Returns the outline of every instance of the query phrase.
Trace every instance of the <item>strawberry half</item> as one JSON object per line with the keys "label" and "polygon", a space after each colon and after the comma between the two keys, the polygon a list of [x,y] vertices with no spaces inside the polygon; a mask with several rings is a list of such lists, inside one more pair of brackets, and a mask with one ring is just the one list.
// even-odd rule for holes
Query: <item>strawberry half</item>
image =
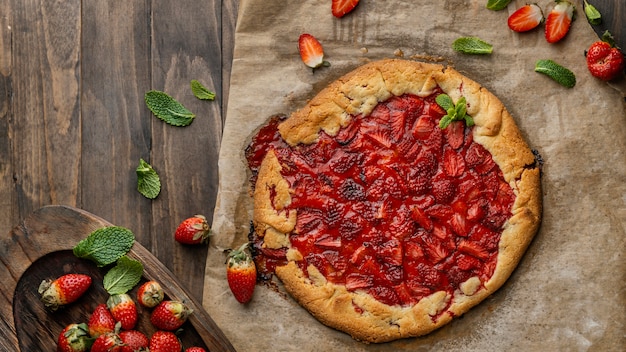
{"label": "strawberry half", "polygon": [[529,31],[535,28],[541,24],[544,20],[543,12],[540,7],[536,4],[528,4],[521,7],[509,16],[508,21],[508,25],[510,29],[516,32],[524,32]]}
{"label": "strawberry half", "polygon": [[556,4],[552,10],[549,13],[546,19],[545,26],[545,38],[550,43],[555,43],[564,38],[569,31],[571,24],[574,19],[575,10],[575,6],[567,0],[555,0]]}
{"label": "strawberry half", "polygon": [[46,280],[42,281],[38,289],[40,296],[40,298],[45,307],[51,311],[55,311],[65,305],[73,302],[80,298],[90,286],[92,282],[91,277],[87,275],[70,273],[62,276],[54,280]]}
{"label": "strawberry half", "polygon": [[304,64],[309,67],[314,69],[323,66],[327,66],[329,65],[327,61],[324,61],[324,51],[322,46],[320,42],[313,35],[306,33],[300,35],[298,42],[298,47],[301,58]]}
{"label": "strawberry half", "polygon": [[331,9],[332,7],[332,13],[334,17],[340,18],[344,16],[353,10],[358,4],[360,0],[332,0]]}
{"label": "strawberry half", "polygon": [[602,40],[594,42],[587,51],[586,56],[586,61],[588,69],[593,76],[605,81],[609,81],[618,77],[623,71],[625,66],[623,53],[614,44],[614,40],[610,33],[607,30],[602,37]]}
{"label": "strawberry half", "polygon": [[227,263],[227,280],[230,288],[237,301],[243,304],[251,300],[256,284],[256,277],[257,273],[255,265],[250,256],[245,250],[249,243],[244,243],[239,249],[233,250],[229,253]]}

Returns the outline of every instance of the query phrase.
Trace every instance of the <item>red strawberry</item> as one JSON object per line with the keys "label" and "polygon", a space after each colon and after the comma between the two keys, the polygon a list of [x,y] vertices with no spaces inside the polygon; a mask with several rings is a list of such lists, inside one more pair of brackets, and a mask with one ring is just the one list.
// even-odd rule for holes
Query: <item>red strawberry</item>
{"label": "red strawberry", "polygon": [[468,254],[478,259],[485,260],[489,258],[489,252],[485,249],[481,247],[478,243],[467,240],[461,240],[458,245],[458,249],[460,252]]}
{"label": "red strawberry", "polygon": [[58,337],[57,348],[57,352],[81,352],[88,351],[93,341],[89,335],[87,324],[83,323],[79,324],[73,323],[66,326],[61,332]]}
{"label": "red strawberry", "polygon": [[64,275],[54,280],[46,280],[42,281],[38,289],[38,291],[41,296],[40,298],[46,308],[51,311],[55,311],[60,308],[60,307],[75,301],[83,295],[93,282],[90,276],[82,274],[72,274],[74,273]]}
{"label": "red strawberry", "polygon": [[177,336],[173,333],[169,331],[157,331],[150,337],[149,350],[151,352],[180,352],[182,349],[182,345],[180,341]]}
{"label": "red strawberry", "polygon": [[119,335],[114,332],[110,332],[101,335],[97,337],[92,346],[90,352],[122,352],[123,343]]}
{"label": "red strawberry", "polygon": [[140,286],[137,292],[137,302],[141,305],[145,307],[150,308],[154,307],[160,303],[164,298],[164,292],[161,286],[157,281],[152,280],[146,282]]}
{"label": "red strawberry", "polygon": [[521,7],[509,16],[508,21],[508,25],[510,29],[516,32],[524,32],[529,31],[537,27],[544,21],[544,17],[543,13],[541,9],[538,5],[533,3],[534,4],[527,4]]}
{"label": "red strawberry", "polygon": [[565,37],[569,30],[574,19],[575,7],[569,1],[563,0],[555,0],[556,4],[554,7],[549,13],[546,19],[545,26],[545,38],[550,43],[556,43]]}
{"label": "red strawberry", "polygon": [[189,218],[188,218],[181,222],[175,231],[175,240],[180,243],[185,244],[200,244],[208,242],[208,240],[210,233],[210,228],[204,215],[195,215]]}
{"label": "red strawberry", "polygon": [[237,300],[241,303],[246,303],[251,300],[256,284],[256,277],[257,273],[255,265],[250,256],[245,250],[249,243],[244,243],[239,249],[233,250],[228,254],[227,269],[227,279],[230,289]]}
{"label": "red strawberry", "polygon": [[323,48],[320,42],[312,35],[305,33],[300,35],[298,42],[298,47],[301,58],[304,64],[309,67],[314,69],[323,66],[327,66],[330,64],[324,60],[324,53]]}
{"label": "red strawberry", "polygon": [[119,336],[122,341],[124,346],[119,350],[122,352],[133,352],[142,350],[146,350],[149,345],[149,340],[145,334],[139,331],[135,330],[127,330],[119,332]]}
{"label": "red strawberry", "polygon": [[88,327],[90,335],[95,338],[101,335],[106,333],[113,332],[115,329],[116,322],[112,315],[108,309],[106,304],[99,304],[94,310],[91,315],[88,322]]}
{"label": "red strawberry", "polygon": [[173,331],[178,329],[185,323],[192,311],[192,310],[183,303],[179,301],[171,300],[165,300],[155,307],[151,314],[150,320],[153,326],[160,330]]}
{"label": "red strawberry", "polygon": [[190,347],[186,349],[185,348],[185,352],[206,352],[206,350],[204,348],[195,346],[194,347]]}
{"label": "red strawberry", "polygon": [[124,293],[122,294],[117,294],[111,295],[107,301],[107,306],[114,319],[121,324],[121,328],[125,330],[130,330],[134,328],[137,322],[138,317],[136,304],[128,294]]}
{"label": "red strawberry", "polygon": [[344,16],[353,10],[358,4],[360,0],[332,0],[331,9],[332,7],[332,13],[334,17],[340,18]]}
{"label": "red strawberry", "polygon": [[607,30],[602,37],[602,40],[594,42],[587,51],[586,56],[587,67],[593,76],[602,80],[607,81],[617,78],[624,71],[624,55],[614,44],[614,40],[610,33]]}

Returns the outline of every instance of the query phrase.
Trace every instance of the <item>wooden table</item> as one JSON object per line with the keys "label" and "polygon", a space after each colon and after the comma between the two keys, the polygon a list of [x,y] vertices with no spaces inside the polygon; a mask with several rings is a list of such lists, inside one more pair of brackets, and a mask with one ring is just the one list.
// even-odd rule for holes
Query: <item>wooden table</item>
{"label": "wooden table", "polygon": [[[0,215],[0,236],[8,236],[12,229],[36,209],[51,204],[67,205],[86,210],[114,224],[131,229],[137,235],[137,240],[177,276],[195,298],[201,299],[207,248],[176,245],[173,241],[173,232],[178,223],[186,217],[199,213],[212,218],[217,189],[217,160],[228,95],[238,1],[234,0],[178,1],[94,1],[0,0]],[[144,94],[153,88],[168,93],[198,115],[190,127],[172,127],[155,118],[144,104]],[[604,15],[604,23],[594,28],[599,34],[607,28],[613,32],[622,48],[626,48],[626,3],[622,0],[590,0]],[[161,194],[154,200],[147,199],[137,191],[136,170],[140,157],[149,162],[160,174],[162,185]],[[188,83],[195,78],[217,93],[216,101],[200,101],[192,95]],[[578,21],[585,21],[581,0],[578,13]]]}

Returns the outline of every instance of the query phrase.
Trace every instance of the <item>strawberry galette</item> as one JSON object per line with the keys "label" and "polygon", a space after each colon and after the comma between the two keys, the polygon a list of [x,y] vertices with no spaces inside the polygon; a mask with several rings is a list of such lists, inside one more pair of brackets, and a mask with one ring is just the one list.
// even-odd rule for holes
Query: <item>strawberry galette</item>
{"label": "strawberry galette", "polygon": [[499,100],[483,87],[449,67],[406,60],[383,60],[364,65],[334,82],[324,89],[303,108],[287,117],[275,117],[255,135],[245,152],[252,174],[254,214],[251,237],[259,273],[269,278],[274,274],[280,279],[288,293],[321,322],[365,342],[381,342],[426,334],[459,316],[497,290],[510,276],[537,230],[541,214],[540,165],[520,134],[512,118]]}

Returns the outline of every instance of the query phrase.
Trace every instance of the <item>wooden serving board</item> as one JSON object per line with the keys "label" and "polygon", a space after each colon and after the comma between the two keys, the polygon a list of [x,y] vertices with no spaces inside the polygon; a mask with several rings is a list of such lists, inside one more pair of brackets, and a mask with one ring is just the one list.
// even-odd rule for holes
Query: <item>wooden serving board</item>
{"label": "wooden serving board", "polygon": [[[106,302],[108,295],[102,285],[102,279],[108,268],[98,268],[90,261],[73,256],[72,248],[81,240],[100,227],[113,225],[104,220],[81,209],[64,206],[47,206],[36,211],[1,240],[0,255],[4,268],[0,273],[0,287],[2,294],[0,333],[0,351],[35,351],[54,350],[59,332],[68,324],[86,322],[97,304]],[[140,261],[144,266],[143,280],[156,280],[161,283],[168,298],[184,301],[193,311],[179,336],[185,348],[192,346],[203,346],[210,351],[234,351],[234,348],[200,303],[194,301],[169,270],[145,248],[136,242],[127,256]],[[83,297],[59,311],[52,313],[46,311],[40,301],[37,289],[42,280],[57,277],[70,272],[86,273],[92,276],[93,284]],[[145,332],[149,337],[155,330],[149,320],[149,310],[138,306],[140,315],[136,329]],[[129,293],[134,297],[137,286]]]}

